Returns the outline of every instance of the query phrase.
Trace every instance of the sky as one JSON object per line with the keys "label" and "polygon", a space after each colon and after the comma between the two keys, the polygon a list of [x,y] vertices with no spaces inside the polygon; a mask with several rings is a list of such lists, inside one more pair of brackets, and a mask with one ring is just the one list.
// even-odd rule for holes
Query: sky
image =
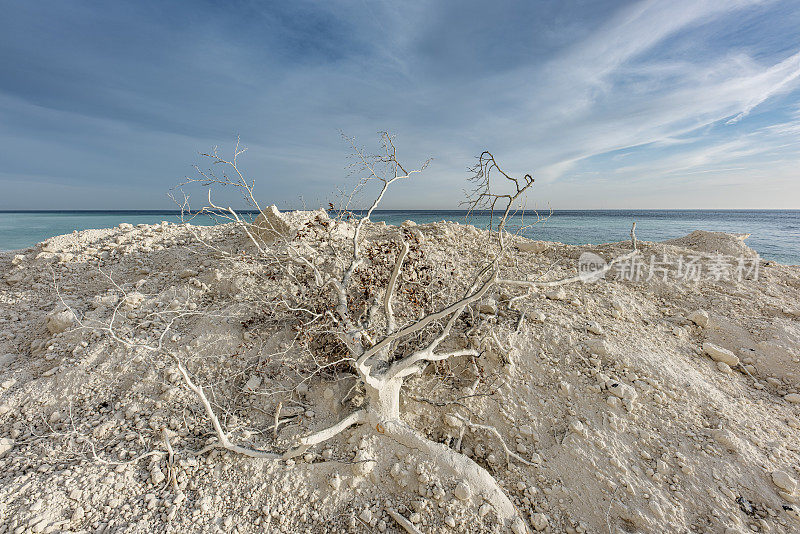
{"label": "sky", "polygon": [[[0,209],[173,209],[168,193],[205,161],[199,154],[218,146],[221,155],[230,155],[237,138],[249,149],[240,158],[241,167],[255,182],[259,202],[286,208],[319,208],[352,186],[350,148],[340,134],[356,137],[359,147],[376,148],[379,130],[394,133],[400,161],[410,169],[433,157],[425,171],[393,189],[381,206],[388,209],[456,209],[463,197],[469,167],[481,151],[490,149],[509,174],[532,173],[537,181],[525,207],[539,209],[800,208],[800,4],[795,0],[539,1],[336,1],[116,2],[52,0],[4,1],[0,21]],[[215,199],[238,206],[237,191],[218,190]],[[206,195],[197,188],[187,190],[193,205],[201,205]]]}

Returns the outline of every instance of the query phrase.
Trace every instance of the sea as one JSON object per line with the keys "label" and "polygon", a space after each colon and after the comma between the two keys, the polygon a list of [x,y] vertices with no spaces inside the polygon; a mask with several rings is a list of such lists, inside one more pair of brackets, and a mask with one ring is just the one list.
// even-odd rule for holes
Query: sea
{"label": "sea", "polygon": [[[647,241],[661,241],[686,235],[695,230],[715,231],[751,234],[745,242],[765,259],[791,265],[800,265],[800,210],[558,210],[550,212],[516,214],[510,223],[511,229],[537,221],[539,217],[543,220],[523,230],[522,234],[532,239],[563,242],[569,244],[596,244],[628,240],[631,225],[635,220],[637,239]],[[164,221],[180,223],[180,214],[175,211],[133,211],[0,211],[0,250],[15,250],[29,247],[50,237],[85,229],[114,227],[121,223],[142,224],[155,224]],[[384,221],[388,224],[399,224],[406,220],[412,220],[420,224],[445,220],[485,227],[489,220],[489,213],[481,212],[466,220],[464,211],[448,210],[380,210],[373,213],[372,221]],[[211,219],[193,219],[193,224],[216,224]]]}

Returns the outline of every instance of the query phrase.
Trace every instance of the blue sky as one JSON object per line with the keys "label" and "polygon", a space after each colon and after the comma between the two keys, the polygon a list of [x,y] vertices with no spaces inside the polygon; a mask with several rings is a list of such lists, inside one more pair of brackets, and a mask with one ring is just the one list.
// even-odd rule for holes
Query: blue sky
{"label": "blue sky", "polygon": [[165,194],[201,161],[197,153],[218,145],[224,154],[239,135],[249,149],[242,162],[264,202],[286,207],[316,207],[334,198],[338,187],[347,186],[348,147],[339,136],[340,130],[369,146],[383,129],[395,132],[402,160],[412,167],[430,156],[436,158],[424,174],[398,188],[384,203],[385,208],[457,208],[462,196],[467,167],[482,149],[491,149],[510,172],[533,172],[538,181],[527,208],[800,208],[800,4],[796,1],[693,1],[371,2],[183,2],[15,1],[3,2],[0,42],[0,209],[153,209],[174,207]]}

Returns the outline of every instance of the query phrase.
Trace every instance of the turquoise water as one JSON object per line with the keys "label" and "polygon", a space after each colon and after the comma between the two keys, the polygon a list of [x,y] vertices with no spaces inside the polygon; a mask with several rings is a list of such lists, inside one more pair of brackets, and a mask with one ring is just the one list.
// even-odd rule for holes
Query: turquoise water
{"label": "turquoise water", "polygon": [[[683,236],[696,229],[752,234],[746,243],[764,258],[787,264],[800,265],[800,210],[592,210],[588,211],[557,211],[546,221],[525,232],[526,237],[574,244],[601,243],[627,239],[632,220],[637,222],[637,236],[640,240],[659,241]],[[84,229],[113,227],[123,222],[134,224],[154,224],[162,221],[179,222],[178,214],[173,211],[63,211],[59,212],[0,212],[0,250],[13,250],[27,247],[53,236]],[[389,224],[398,224],[407,219],[422,223],[446,220],[464,222],[464,214],[460,211],[404,210],[392,211],[377,211],[371,219],[385,221]],[[486,225],[489,216],[479,215],[471,221],[477,226]],[[194,219],[194,223],[212,224],[210,220]],[[526,223],[533,214],[528,214]]]}

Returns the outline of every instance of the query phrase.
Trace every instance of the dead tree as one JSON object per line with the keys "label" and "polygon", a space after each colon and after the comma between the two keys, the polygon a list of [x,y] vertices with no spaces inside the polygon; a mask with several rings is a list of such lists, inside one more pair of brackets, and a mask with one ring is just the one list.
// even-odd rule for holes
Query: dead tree
{"label": "dead tree", "polygon": [[[383,133],[379,155],[370,155],[352,141],[356,169],[362,173],[357,189],[374,183],[379,189],[369,207],[359,215],[349,209],[353,196],[345,197],[339,218],[325,228],[332,235],[331,224],[345,230],[344,239],[327,239],[326,246],[310,251],[296,235],[286,232],[276,215],[258,205],[253,189],[255,184],[239,170],[238,158],[243,151],[237,144],[232,160],[225,160],[215,152],[206,155],[221,172],[201,171],[200,178],[188,180],[208,186],[208,204],[199,212],[240,226],[252,247],[247,260],[267,267],[271,277],[290,285],[303,286],[303,297],[272,291],[263,298],[268,314],[280,315],[300,325],[296,330],[337,341],[343,354],[333,359],[334,364],[348,363],[363,387],[366,399],[362,407],[333,425],[300,438],[294,446],[284,451],[254,449],[232,442],[205,391],[181,359],[160,343],[149,348],[174,359],[183,381],[201,403],[218,439],[201,451],[218,448],[247,456],[279,460],[294,458],[354,425],[363,425],[427,457],[469,485],[473,492],[492,505],[500,523],[510,526],[518,533],[528,530],[519,512],[491,474],[471,459],[442,443],[432,441],[403,421],[400,399],[405,382],[434,362],[479,356],[478,348],[457,345],[452,338],[464,313],[499,286],[539,287],[575,282],[572,278],[550,283],[504,278],[503,265],[509,253],[508,219],[535,182],[529,173],[517,178],[503,171],[488,150],[478,156],[471,180],[474,187],[467,199],[469,212],[487,209],[491,215],[487,236],[490,252],[458,295],[430,306],[421,314],[400,316],[395,309],[405,298],[397,293],[414,237],[403,233],[392,252],[394,264],[385,283],[377,293],[365,297],[356,284],[356,278],[368,265],[363,236],[371,217],[392,185],[422,171],[429,163],[410,171],[398,158],[393,136]],[[214,204],[210,188],[216,185],[239,187],[260,216],[253,222],[232,208]],[[307,357],[316,358],[314,347],[305,346]],[[468,422],[474,426],[491,431],[491,426]],[[232,255],[230,251],[216,249],[222,254]],[[636,251],[615,260],[621,261]]]}

